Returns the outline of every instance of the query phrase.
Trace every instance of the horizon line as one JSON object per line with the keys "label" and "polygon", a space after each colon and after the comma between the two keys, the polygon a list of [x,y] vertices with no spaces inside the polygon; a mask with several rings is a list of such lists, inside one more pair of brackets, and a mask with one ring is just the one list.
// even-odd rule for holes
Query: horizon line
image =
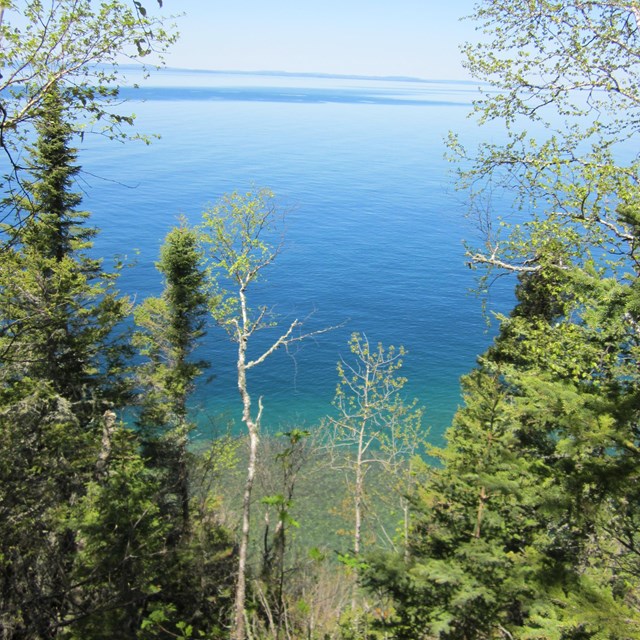
{"label": "horizon line", "polygon": [[[206,69],[172,66],[160,66],[157,71],[179,71],[199,74],[242,75],[249,76],[254,75],[280,77],[297,77],[357,80],[398,81],[421,83],[448,82],[470,84],[477,84],[478,80],[445,78],[424,78],[406,75],[382,75],[350,74],[323,72],[309,72],[274,70],[254,70]],[[129,68],[140,69],[143,65],[123,64],[120,68]]]}

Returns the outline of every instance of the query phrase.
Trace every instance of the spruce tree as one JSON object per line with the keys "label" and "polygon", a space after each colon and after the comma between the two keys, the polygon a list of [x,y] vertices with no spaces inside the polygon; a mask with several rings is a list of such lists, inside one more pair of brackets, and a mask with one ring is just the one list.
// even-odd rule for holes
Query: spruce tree
{"label": "spruce tree", "polygon": [[29,150],[28,171],[31,178],[23,183],[26,195],[12,198],[5,204],[18,210],[21,223],[5,227],[0,308],[2,315],[2,329],[0,335],[3,365],[0,375],[4,381],[31,378],[51,385],[52,391],[74,404],[73,412],[85,421],[117,402],[124,386],[118,375],[124,354],[121,344],[112,349],[112,330],[129,311],[128,301],[113,292],[114,276],[104,271],[100,261],[88,255],[96,230],[85,225],[89,214],[78,210],[82,197],[71,189],[80,167],[76,165],[77,153],[70,145],[74,129],[64,120],[65,102],[60,90],[48,96],[36,126],[37,142]]}
{"label": "spruce tree", "polygon": [[127,386],[121,374],[126,351],[114,336],[114,329],[129,311],[129,302],[113,292],[113,276],[104,272],[100,263],[86,254],[95,231],[85,225],[88,214],[77,210],[82,198],[71,190],[77,173],[76,152],[70,145],[74,130],[65,120],[65,100],[60,90],[48,94],[36,124],[37,142],[29,149],[28,174],[23,195],[4,203],[18,212],[19,224],[4,227],[0,280],[0,525],[0,590],[2,597],[1,624],[17,637],[53,637],[72,606],[69,596],[72,588],[69,577],[76,543],[73,531],[65,524],[70,509],[94,472],[103,428],[103,414],[121,402]]}
{"label": "spruce tree", "polygon": [[208,364],[204,361],[191,359],[192,354],[205,332],[205,318],[208,313],[207,298],[204,288],[204,273],[200,265],[202,257],[197,245],[197,234],[183,224],[169,232],[161,249],[160,260],[156,266],[165,279],[165,288],[161,297],[147,299],[135,312],[136,324],[142,329],[134,335],[134,343],[147,360],[138,369],[138,377],[141,387],[141,410],[138,422],[151,459],[165,475],[166,501],[169,506],[171,494],[177,497],[178,509],[172,511],[184,534],[189,527],[188,435],[194,425],[189,421],[187,402],[196,379]]}
{"label": "spruce tree", "polygon": [[504,124],[502,141],[487,141],[470,153],[453,134],[449,145],[463,162],[459,184],[469,192],[470,209],[479,216],[484,235],[482,246],[468,249],[469,266],[482,268],[484,285],[498,272],[518,274],[517,307],[509,317],[500,317],[500,335],[464,383],[465,405],[455,417],[441,461],[414,498],[416,519],[410,556],[404,566],[395,558],[374,560],[364,579],[392,591],[400,637],[408,637],[416,619],[424,634],[444,638],[489,638],[619,639],[640,637],[638,525],[640,343],[638,304],[638,158],[620,147],[638,134],[638,8],[636,2],[503,2],[478,2],[474,16],[483,34],[482,42],[465,45],[466,65],[475,78],[489,84],[473,109],[480,123]]}
{"label": "spruce tree", "polygon": [[[146,574],[153,577],[155,593],[148,603],[149,616],[143,624],[146,628],[173,629],[177,635],[187,626],[197,633],[207,634],[220,633],[220,627],[226,625],[235,565],[231,535],[217,523],[217,501],[211,493],[211,463],[227,455],[227,446],[223,441],[214,442],[209,452],[191,452],[188,438],[195,426],[189,415],[189,398],[195,387],[195,382],[209,364],[194,354],[205,332],[205,320],[209,313],[201,251],[198,245],[198,234],[183,222],[170,231],[161,249],[157,268],[164,277],[164,288],[160,297],[147,298],[134,312],[137,329],[133,341],[144,359],[137,368],[140,403],[137,424],[150,479],[156,485],[155,504],[158,519],[163,525],[163,553],[147,564]],[[144,580],[140,585],[142,597],[145,586]]]}
{"label": "spruce tree", "polygon": [[459,410],[448,433],[447,447],[438,453],[443,466],[433,469],[413,498],[415,523],[406,564],[396,557],[375,557],[363,578],[370,587],[381,587],[390,593],[396,604],[395,628],[398,639],[414,637],[416,625],[432,636],[449,639],[486,638],[499,634],[515,638],[640,638],[637,536],[637,481],[640,468],[637,445],[637,339],[629,330],[629,300],[636,285],[635,277],[622,289],[615,281],[578,269],[559,272],[523,277],[518,288],[518,305],[510,316],[502,318],[500,334],[474,371],[463,379],[465,406]]}

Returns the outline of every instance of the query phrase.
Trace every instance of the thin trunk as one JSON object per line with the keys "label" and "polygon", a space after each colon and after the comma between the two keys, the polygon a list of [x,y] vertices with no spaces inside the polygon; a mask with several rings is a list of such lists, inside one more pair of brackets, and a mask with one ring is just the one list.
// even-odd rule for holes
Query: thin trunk
{"label": "thin trunk", "polygon": [[[354,556],[360,555],[361,541],[362,519],[362,509],[364,485],[363,460],[363,440],[366,421],[364,421],[359,436],[359,440],[356,463],[356,474],[354,490]],[[353,582],[351,608],[355,613],[357,606],[357,581]],[[358,625],[358,620],[356,619],[354,624]]]}
{"label": "thin trunk", "polygon": [[247,362],[247,348],[249,339],[255,331],[262,327],[263,310],[257,320],[250,320],[246,297],[246,288],[254,280],[263,263],[254,270],[242,275],[236,275],[241,316],[232,318],[233,338],[238,345],[237,382],[243,406],[242,420],[246,425],[249,436],[249,459],[242,506],[242,526],[238,556],[238,569],[231,635],[231,640],[246,640],[252,630],[247,626],[246,613],[246,595],[247,563],[250,533],[250,513],[251,499],[256,470],[262,408],[262,397],[258,401],[258,411],[254,419],[251,412],[251,400],[247,383],[247,370],[260,364],[281,346],[289,344],[295,338],[290,338],[291,334],[299,324],[297,320],[291,323],[287,331],[256,359]]}
{"label": "thin trunk", "polygon": [[356,556],[360,554],[361,540],[362,518],[363,485],[364,481],[363,474],[362,449],[362,432],[357,454],[356,471],[356,475],[354,491],[354,509],[355,513],[354,534],[354,553]]}
{"label": "thin trunk", "polygon": [[280,638],[280,633],[284,625],[286,626],[284,595],[284,583],[285,569],[284,565],[286,545],[286,532],[284,518],[284,512],[281,512],[274,536],[274,564],[276,568],[277,574],[276,592],[275,596],[277,628],[277,638]]}
{"label": "thin trunk", "polygon": [[254,428],[250,428],[249,439],[250,437],[249,462],[243,499],[242,528],[239,550],[238,571],[234,610],[234,626],[231,637],[235,640],[245,640],[245,614],[247,559],[248,554],[250,523],[250,509],[252,490],[255,476],[258,442],[258,431]]}
{"label": "thin trunk", "polygon": [[402,498],[403,519],[404,549],[404,558],[405,562],[409,562],[409,539],[410,519],[409,500]]}
{"label": "thin trunk", "polygon": [[255,422],[251,415],[251,398],[248,391],[246,373],[247,373],[246,354],[249,333],[247,333],[249,326],[244,288],[240,288],[240,295],[242,318],[242,330],[238,332],[238,361],[237,366],[238,388],[243,404],[243,415],[242,419],[246,426],[249,434],[249,458],[243,498],[241,535],[239,547],[238,572],[236,586],[234,610],[234,621],[231,636],[232,640],[245,640],[246,634],[245,611],[247,562],[250,531],[250,511],[252,491],[255,476],[259,438],[259,428],[262,406],[260,400],[258,415]]}
{"label": "thin trunk", "polygon": [[270,542],[270,517],[269,508],[267,507],[264,514],[264,524],[262,564],[262,572],[266,583],[270,581],[272,570],[272,550]]}
{"label": "thin trunk", "polygon": [[356,466],[356,477],[354,502],[355,516],[354,539],[354,553],[356,556],[360,554],[362,519],[362,508],[364,485],[363,454],[364,446],[364,440],[368,424],[369,414],[369,404],[368,400],[369,388],[369,381],[371,373],[368,364],[365,377],[367,381],[364,390],[362,419],[358,436],[358,446]]}
{"label": "thin trunk", "polygon": [[[188,439],[189,429],[187,404],[188,390],[189,385],[181,388],[174,398],[175,406],[174,410],[177,418],[176,438],[177,458],[177,482],[176,491],[181,511],[181,537],[187,535],[190,530],[190,507],[189,484],[188,453]],[[188,342],[182,329],[182,334],[178,339],[176,354],[173,368],[184,381],[184,375],[188,362]],[[174,325],[184,321],[184,316],[180,312],[170,321]]]}
{"label": "thin trunk", "polygon": [[179,435],[178,446],[178,465],[177,492],[181,506],[182,530],[180,535],[184,536],[190,531],[190,507],[189,484],[189,474],[187,456],[187,447],[188,441],[186,429],[184,427]]}
{"label": "thin trunk", "polygon": [[476,525],[474,531],[473,537],[479,540],[481,533],[481,527],[483,515],[484,510],[486,501],[488,496],[486,492],[486,489],[483,485],[481,488],[477,513]]}

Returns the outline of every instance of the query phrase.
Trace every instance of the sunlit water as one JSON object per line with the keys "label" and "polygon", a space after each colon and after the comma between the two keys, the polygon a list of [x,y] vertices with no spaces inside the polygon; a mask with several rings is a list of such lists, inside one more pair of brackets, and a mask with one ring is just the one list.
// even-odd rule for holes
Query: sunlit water
{"label": "sunlit water", "polygon": [[[404,345],[408,352],[402,373],[409,379],[405,393],[426,407],[425,427],[440,435],[460,402],[458,381],[490,342],[479,299],[469,293],[476,275],[465,265],[463,240],[478,241],[474,223],[466,218],[465,194],[456,192],[443,141],[451,129],[472,145],[481,136],[467,116],[476,89],[470,84],[427,83],[179,73],[161,75],[158,86],[137,92],[126,90],[139,130],[161,134],[151,146],[135,143],[120,144],[87,136],[79,159],[87,172],[84,204],[102,231],[95,246],[102,255],[122,254],[137,262],[121,278],[121,289],[140,300],[161,290],[161,280],[153,265],[164,237],[181,213],[196,224],[203,209],[226,192],[264,186],[273,189],[286,212],[286,247],[255,292],[254,304],[269,304],[280,317],[283,331],[293,319],[304,319],[309,332],[337,324],[341,327],[275,355],[250,375],[253,397],[264,396],[264,424],[273,429],[304,423],[311,426],[330,410],[337,380],[336,363],[342,357],[349,361],[348,338],[353,331],[364,332],[372,343]],[[193,402],[203,432],[239,417],[234,348],[220,329],[212,326],[202,350],[211,363],[212,381],[199,387]],[[493,308],[506,310],[511,303],[510,284],[493,288],[489,300]],[[266,332],[253,344],[255,357],[277,336],[277,332]]]}

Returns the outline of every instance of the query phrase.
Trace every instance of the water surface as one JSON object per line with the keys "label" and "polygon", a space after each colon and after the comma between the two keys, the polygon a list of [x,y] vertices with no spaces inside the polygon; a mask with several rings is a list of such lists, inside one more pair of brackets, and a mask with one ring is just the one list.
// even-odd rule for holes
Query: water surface
{"label": "water surface", "polygon": [[[313,424],[331,409],[338,359],[349,358],[347,343],[352,331],[364,332],[371,342],[406,346],[404,374],[409,378],[407,393],[426,407],[425,425],[440,435],[459,403],[459,376],[469,370],[490,341],[479,300],[468,292],[474,285],[474,273],[465,265],[463,240],[477,241],[476,228],[466,217],[465,194],[456,193],[443,142],[450,129],[472,144],[481,135],[467,116],[475,91],[473,84],[261,76],[167,72],[142,91],[124,90],[141,131],[158,133],[162,138],[149,146],[138,143],[118,144],[87,136],[80,159],[87,171],[84,206],[93,212],[95,222],[102,230],[96,249],[105,255],[124,254],[137,262],[122,278],[121,288],[139,300],[162,289],[154,264],[161,242],[180,214],[197,224],[202,210],[227,191],[271,187],[286,215],[286,247],[255,292],[255,303],[272,306],[284,329],[294,319],[304,319],[309,331],[342,324],[338,329],[279,353],[250,375],[253,397],[264,396],[264,423],[272,429],[297,423]],[[239,400],[234,379],[235,351],[222,331],[212,326],[202,351],[212,364],[213,381],[200,387],[195,398],[203,430],[239,417]],[[511,303],[510,284],[492,289],[490,304],[505,311]],[[253,356],[258,355],[278,333],[266,332],[256,342]]]}

